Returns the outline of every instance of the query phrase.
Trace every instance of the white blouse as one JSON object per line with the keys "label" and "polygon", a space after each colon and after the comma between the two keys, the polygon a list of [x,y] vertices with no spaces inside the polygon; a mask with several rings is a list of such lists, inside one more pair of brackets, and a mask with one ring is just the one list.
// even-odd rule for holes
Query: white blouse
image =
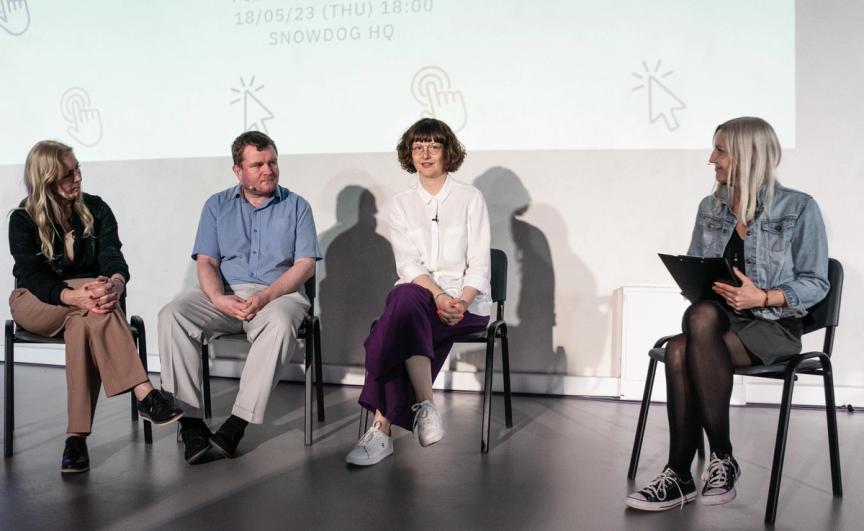
{"label": "white blouse", "polygon": [[463,286],[471,286],[480,292],[468,309],[476,315],[490,315],[492,304],[490,294],[490,227],[485,201],[480,191],[472,186],[455,180],[448,176],[442,189],[433,197],[417,181],[410,189],[396,195],[388,206],[391,237],[399,279],[396,284],[409,283],[419,276],[426,274],[452,297],[459,297]]}

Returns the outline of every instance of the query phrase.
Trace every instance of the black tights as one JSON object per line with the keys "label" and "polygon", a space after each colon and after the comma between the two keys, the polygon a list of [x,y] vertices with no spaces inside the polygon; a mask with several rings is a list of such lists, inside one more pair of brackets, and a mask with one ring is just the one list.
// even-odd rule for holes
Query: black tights
{"label": "black tights", "polygon": [[667,390],[667,411],[670,429],[670,445],[668,465],[683,478],[690,478],[690,467],[696,451],[702,427],[706,430],[712,452],[731,455],[732,449],[729,433],[729,406],[733,383],[734,368],[751,364],[749,355],[738,337],[729,330],[730,323],[726,312],[717,304],[710,302],[699,302],[690,306],[684,315],[682,326],[684,333],[671,339],[667,345],[665,363]]}

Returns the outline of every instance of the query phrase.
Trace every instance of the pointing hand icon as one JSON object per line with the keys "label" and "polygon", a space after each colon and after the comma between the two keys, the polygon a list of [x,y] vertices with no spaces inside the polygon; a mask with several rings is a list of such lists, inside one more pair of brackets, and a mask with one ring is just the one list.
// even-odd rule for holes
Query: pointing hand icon
{"label": "pointing hand icon", "polygon": [[99,143],[102,136],[103,130],[100,111],[91,106],[89,95],[84,89],[75,87],[66,91],[61,99],[61,113],[69,125],[67,132],[75,141],[84,146],[91,147]]}
{"label": "pointing hand icon", "polygon": [[29,27],[30,23],[30,18],[28,0],[0,0],[0,27],[10,34],[15,36],[23,34]]}
{"label": "pointing hand icon", "polygon": [[433,66],[428,66],[423,68],[416,73],[412,82],[412,92],[416,101],[424,106],[422,117],[427,118],[436,118],[448,124],[455,133],[462,130],[467,122],[467,112],[463,94],[457,90],[452,90],[449,77],[443,69]]}

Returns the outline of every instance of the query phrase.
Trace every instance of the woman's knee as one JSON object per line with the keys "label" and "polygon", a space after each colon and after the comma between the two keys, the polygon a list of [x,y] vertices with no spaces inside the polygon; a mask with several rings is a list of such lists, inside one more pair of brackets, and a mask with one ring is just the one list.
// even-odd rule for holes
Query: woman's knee
{"label": "woman's knee", "polygon": [[409,307],[418,308],[424,308],[431,298],[430,294],[425,288],[412,284],[407,283],[397,285],[392,288],[387,298],[387,305],[392,307],[399,308]]}
{"label": "woman's knee", "polygon": [[686,370],[686,338],[683,334],[674,337],[667,343],[665,356],[666,372],[680,372]]}
{"label": "woman's knee", "polygon": [[685,312],[682,321],[682,329],[684,333],[688,335],[699,334],[711,334],[720,335],[728,329],[729,325],[728,317],[725,311],[719,304],[709,301],[701,301],[691,305]]}

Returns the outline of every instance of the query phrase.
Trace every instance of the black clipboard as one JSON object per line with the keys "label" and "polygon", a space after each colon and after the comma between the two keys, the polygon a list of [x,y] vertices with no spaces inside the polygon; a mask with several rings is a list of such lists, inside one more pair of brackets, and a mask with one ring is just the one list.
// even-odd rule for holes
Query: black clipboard
{"label": "black clipboard", "polygon": [[742,284],[733,271],[730,263],[726,258],[720,257],[709,258],[683,255],[671,255],[659,253],[658,255],[682,291],[682,295],[692,303],[704,300],[713,300],[725,304],[724,299],[712,289],[714,282],[724,282],[737,287]]}

